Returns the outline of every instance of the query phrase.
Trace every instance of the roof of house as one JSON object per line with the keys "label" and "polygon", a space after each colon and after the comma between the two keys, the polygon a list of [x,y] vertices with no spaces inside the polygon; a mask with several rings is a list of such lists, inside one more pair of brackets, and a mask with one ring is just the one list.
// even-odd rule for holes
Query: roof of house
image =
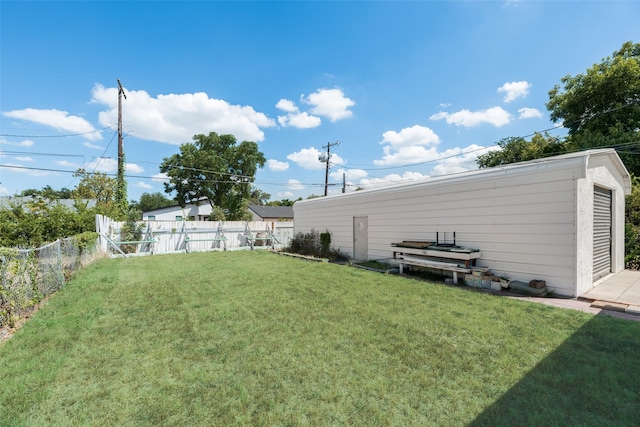
{"label": "roof of house", "polygon": [[293,207],[289,206],[276,206],[254,205],[250,205],[249,208],[252,211],[257,215],[262,218],[293,218]]}

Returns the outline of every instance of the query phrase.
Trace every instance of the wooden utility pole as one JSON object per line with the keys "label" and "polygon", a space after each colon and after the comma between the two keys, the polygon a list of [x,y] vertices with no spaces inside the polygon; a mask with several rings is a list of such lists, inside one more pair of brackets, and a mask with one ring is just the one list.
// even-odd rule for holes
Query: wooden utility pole
{"label": "wooden utility pole", "polygon": [[118,86],[118,159],[117,182],[117,186],[115,194],[115,202],[122,215],[126,214],[127,194],[125,176],[124,178],[125,170],[125,158],[123,142],[122,121],[122,96],[126,99],[126,95],[119,79],[117,80]]}
{"label": "wooden utility pole", "polygon": [[327,145],[322,147],[327,149],[326,154],[322,153],[320,154],[319,159],[320,162],[326,163],[325,182],[324,192],[324,196],[327,196],[328,192],[328,180],[330,165],[330,157],[331,159],[330,149],[332,146],[336,146],[340,144],[340,142],[336,142],[334,143],[327,143]]}

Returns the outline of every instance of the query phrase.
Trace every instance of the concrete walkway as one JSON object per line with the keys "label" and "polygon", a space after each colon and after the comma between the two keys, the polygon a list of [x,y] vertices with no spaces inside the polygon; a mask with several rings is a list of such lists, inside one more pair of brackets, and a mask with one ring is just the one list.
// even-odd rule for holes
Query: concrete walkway
{"label": "concrete walkway", "polygon": [[634,270],[623,270],[625,271],[608,276],[596,283],[596,286],[581,296],[584,299],[592,302],[592,306],[627,312],[633,314],[640,315],[640,271]]}
{"label": "concrete walkway", "polygon": [[527,297],[511,296],[515,298],[562,308],[577,310],[593,314],[611,316],[640,322],[640,271],[630,270],[625,270],[619,273],[610,275],[597,282],[596,286],[579,298],[575,299]]}

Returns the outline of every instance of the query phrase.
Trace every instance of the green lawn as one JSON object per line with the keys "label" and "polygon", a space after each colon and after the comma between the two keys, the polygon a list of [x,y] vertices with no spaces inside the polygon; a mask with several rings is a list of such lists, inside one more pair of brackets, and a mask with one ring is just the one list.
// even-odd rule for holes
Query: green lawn
{"label": "green lawn", "polygon": [[442,425],[639,425],[640,417],[640,323],[492,296],[487,294],[343,266],[305,261],[260,251],[245,251],[156,256],[102,260],[80,272],[67,286],[52,297],[12,338],[0,345],[0,425],[48,426],[53,425],[140,426],[319,425],[407,426]]}

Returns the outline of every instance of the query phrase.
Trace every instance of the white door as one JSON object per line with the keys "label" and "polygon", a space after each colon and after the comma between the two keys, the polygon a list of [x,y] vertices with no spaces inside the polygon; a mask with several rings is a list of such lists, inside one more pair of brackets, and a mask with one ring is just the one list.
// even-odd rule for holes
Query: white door
{"label": "white door", "polygon": [[368,258],[368,217],[366,216],[353,217],[353,258],[357,261],[366,261]]}

